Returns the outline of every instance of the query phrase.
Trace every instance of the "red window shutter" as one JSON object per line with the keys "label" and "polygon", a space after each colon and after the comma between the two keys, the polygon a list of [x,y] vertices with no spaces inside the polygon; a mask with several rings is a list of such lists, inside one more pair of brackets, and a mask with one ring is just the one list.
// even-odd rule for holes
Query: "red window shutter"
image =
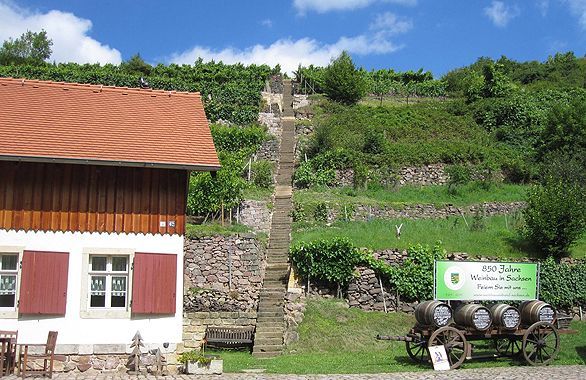
{"label": "red window shutter", "polygon": [[177,255],[170,254],[136,253],[134,257],[132,292],[132,313],[137,314],[174,314],[176,310],[176,292],[177,270]]}
{"label": "red window shutter", "polygon": [[66,309],[68,270],[69,253],[57,252],[23,251],[21,285],[19,301],[19,314],[27,314],[65,315]]}

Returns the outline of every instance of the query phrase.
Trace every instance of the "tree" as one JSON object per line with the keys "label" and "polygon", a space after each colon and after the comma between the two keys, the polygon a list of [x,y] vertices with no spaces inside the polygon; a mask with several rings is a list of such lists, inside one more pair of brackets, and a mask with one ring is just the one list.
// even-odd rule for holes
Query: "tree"
{"label": "tree", "polygon": [[526,237],[545,254],[552,255],[558,259],[568,254],[569,249],[582,235],[586,230],[586,194],[585,187],[573,181],[567,181],[560,178],[550,177],[541,185],[536,186],[528,193],[527,204],[524,214],[526,225]]}
{"label": "tree", "polygon": [[328,98],[334,101],[348,105],[357,103],[365,94],[367,86],[365,77],[356,69],[352,60],[348,53],[344,50],[339,57],[332,61],[325,71],[324,76],[324,90]]}
{"label": "tree", "polygon": [[46,31],[42,30],[38,32],[27,31],[19,37],[15,39],[10,38],[4,42],[0,50],[0,64],[5,65],[15,64],[18,65],[23,64],[40,65],[51,56],[52,51],[51,47],[53,43],[51,39],[48,39]]}
{"label": "tree", "polygon": [[149,76],[152,70],[152,66],[144,61],[141,56],[137,53],[128,60],[120,64],[120,68],[124,71],[131,74],[135,74]]}
{"label": "tree", "polygon": [[551,152],[565,152],[569,154],[578,156],[586,151],[586,104],[584,98],[579,98],[566,105],[557,105],[552,108],[548,116],[545,128],[542,133],[539,153],[543,156]]}

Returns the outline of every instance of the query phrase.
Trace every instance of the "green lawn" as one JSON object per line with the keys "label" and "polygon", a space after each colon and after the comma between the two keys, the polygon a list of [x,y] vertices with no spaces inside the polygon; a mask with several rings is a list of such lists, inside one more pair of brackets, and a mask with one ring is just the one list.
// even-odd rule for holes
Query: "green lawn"
{"label": "green lawn", "polygon": [[[519,238],[516,230],[521,223],[520,216],[508,216],[487,217],[482,219],[483,228],[475,229],[470,228],[478,224],[474,217],[466,216],[467,225],[462,217],[452,217],[445,219],[376,219],[366,222],[337,222],[328,227],[322,224],[304,225],[297,223],[293,232],[293,242],[306,241],[336,237],[348,237],[356,246],[379,250],[389,248],[407,248],[415,244],[432,245],[439,241],[448,252],[464,252],[477,255],[503,257],[522,257],[535,255],[535,251]],[[573,257],[586,257],[586,235],[570,250]],[[401,237],[399,241],[395,235],[395,225],[403,224]]]}
{"label": "green lawn", "polygon": [[188,223],[186,226],[186,237],[199,237],[203,236],[226,235],[224,236],[240,233],[246,233],[251,231],[249,227],[239,224],[231,224],[227,223],[223,226],[219,223],[206,223],[198,225],[190,224]]}
{"label": "green lawn", "polygon": [[403,186],[394,191],[380,188],[376,189],[357,190],[348,187],[336,188],[328,188],[297,190],[294,193],[294,200],[301,203],[320,202],[326,202],[342,204],[386,205],[398,207],[410,204],[430,204],[441,205],[450,204],[461,206],[489,202],[509,202],[524,201],[528,186],[524,185],[502,184],[496,185],[486,188],[478,183],[471,183],[459,187],[455,193],[450,193],[447,186]]}
{"label": "green lawn", "polygon": [[[377,334],[392,335],[405,335],[414,323],[413,316],[401,313],[364,312],[358,309],[348,308],[345,303],[335,300],[309,299],[304,321],[299,326],[300,340],[289,347],[286,353],[279,357],[268,359],[254,359],[249,352],[237,351],[222,351],[218,353],[224,358],[224,371],[229,372],[240,372],[247,369],[264,369],[270,373],[315,374],[350,373],[376,373],[429,370],[431,366],[415,364],[409,359],[403,342],[378,341],[374,338]],[[572,327],[580,332],[575,335],[562,335],[561,340],[562,351],[554,364],[586,364],[586,322],[573,322]],[[464,363],[463,368],[524,365],[524,363],[503,358],[489,361],[468,361]]]}

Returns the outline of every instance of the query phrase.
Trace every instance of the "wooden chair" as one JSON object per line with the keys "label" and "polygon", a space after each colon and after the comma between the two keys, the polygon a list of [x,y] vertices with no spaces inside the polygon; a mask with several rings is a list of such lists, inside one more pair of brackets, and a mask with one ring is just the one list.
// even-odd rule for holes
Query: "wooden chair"
{"label": "wooden chair", "polygon": [[[51,379],[53,371],[54,354],[58,332],[54,331],[48,333],[47,344],[21,344],[19,351],[19,373],[22,378],[28,374],[48,376]],[[28,369],[27,366],[29,360],[43,360],[43,370]],[[44,353],[29,353],[29,347],[44,347]]]}
{"label": "wooden chair", "polygon": [[2,353],[3,357],[2,367],[0,369],[4,375],[8,375],[13,373],[16,365],[16,350],[18,331],[10,331],[0,330],[0,337],[4,349]]}

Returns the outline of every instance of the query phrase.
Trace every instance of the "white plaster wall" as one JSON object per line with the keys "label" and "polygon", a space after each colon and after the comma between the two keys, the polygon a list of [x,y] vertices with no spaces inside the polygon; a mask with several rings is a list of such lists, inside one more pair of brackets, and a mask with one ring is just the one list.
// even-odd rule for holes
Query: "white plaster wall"
{"label": "white plaster wall", "polygon": [[[157,346],[165,342],[171,343],[171,347],[182,341],[183,271],[183,236],[173,235],[85,233],[75,232],[32,232],[0,230],[0,246],[19,246],[27,250],[69,252],[68,289],[66,313],[64,317],[35,317],[25,316],[17,318],[1,318],[0,323],[3,330],[19,330],[19,342],[34,343],[45,343],[49,329],[58,331],[58,345],[76,345],[75,351],[92,351],[91,345],[128,345],[138,329],[148,346]],[[104,319],[80,318],[81,284],[88,274],[82,272],[82,252],[84,248],[130,249],[139,252],[177,254],[176,315]]]}

